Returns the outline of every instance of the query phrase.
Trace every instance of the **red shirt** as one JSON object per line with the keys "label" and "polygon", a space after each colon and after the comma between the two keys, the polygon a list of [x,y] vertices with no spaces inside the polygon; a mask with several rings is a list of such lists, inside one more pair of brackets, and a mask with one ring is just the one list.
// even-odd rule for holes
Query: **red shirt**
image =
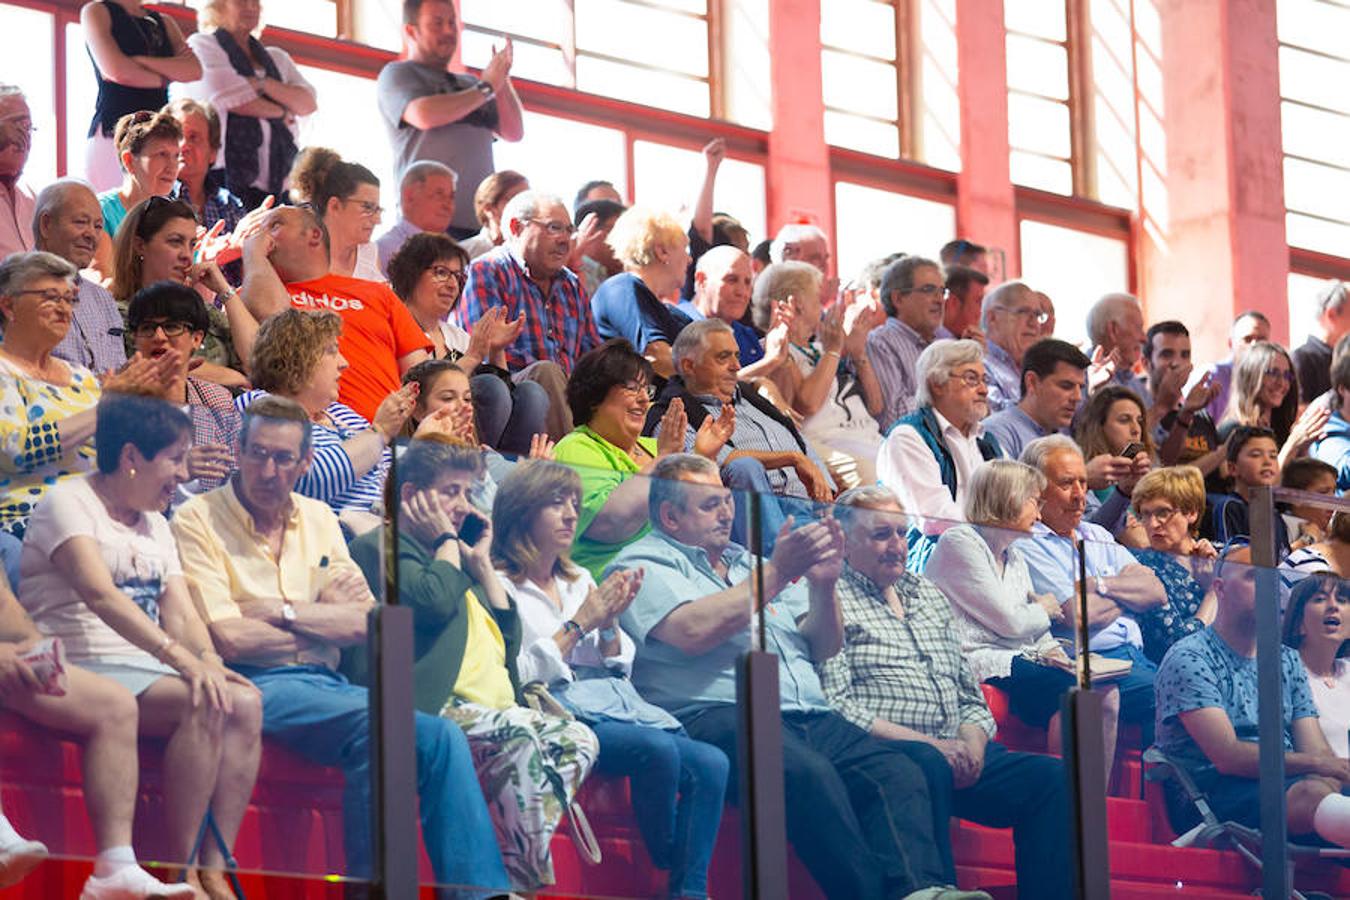
{"label": "red shirt", "polygon": [[386,284],[332,274],[315,279],[286,285],[293,307],[305,310],[329,310],[342,317],[344,327],[339,342],[339,350],[349,363],[339,382],[339,401],[371,421],[380,403],[402,384],[398,359],[418,350],[432,351],[432,344],[405,306]]}

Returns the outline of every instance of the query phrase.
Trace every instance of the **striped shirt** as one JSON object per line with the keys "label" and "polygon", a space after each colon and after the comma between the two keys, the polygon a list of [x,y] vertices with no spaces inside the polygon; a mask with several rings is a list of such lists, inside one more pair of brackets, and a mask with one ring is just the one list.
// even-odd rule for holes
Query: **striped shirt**
{"label": "striped shirt", "polygon": [[986,342],[985,363],[986,373],[989,381],[988,404],[991,413],[996,413],[1017,404],[1021,397],[1021,374],[1020,367],[1006,350],[991,339]]}
{"label": "striped shirt", "polygon": [[550,282],[547,295],[529,275],[523,262],[510,247],[504,245],[488,252],[472,261],[462,299],[454,313],[458,324],[467,330],[493,306],[504,307],[508,321],[524,315],[524,328],[516,340],[505,349],[509,371],[516,372],[537,361],[552,360],[569,376],[578,357],[601,343],[593,318],[588,298],[576,275],[566,268],[559,271]]}
{"label": "striped shirt", "polygon": [[893,615],[880,586],[847,564],[836,588],[845,627],[842,651],[817,667],[828,699],[839,715],[868,732],[877,718],[910,728],[936,739],[953,739],[962,725],[976,725],[993,738],[996,726],[977,681],[963,658],[950,605],[944,595],[928,580],[905,572],[894,586],[904,612],[903,619]]}
{"label": "striped shirt", "polygon": [[881,327],[869,333],[866,340],[867,354],[882,389],[884,408],[879,420],[884,434],[899,418],[917,409],[915,365],[920,354],[931,343],[897,318],[889,317]]}
{"label": "striped shirt", "polygon": [[[295,492],[327,503],[335,511],[352,510],[369,511],[382,505],[385,478],[390,464],[390,450],[385,449],[378,464],[363,475],[358,476],[351,459],[342,445],[346,440],[371,427],[366,419],[347,406],[334,402],[324,410],[334,426],[314,423],[312,433],[314,462],[296,484]],[[240,395],[234,402],[241,413],[255,400],[267,394],[262,390],[252,390]]]}

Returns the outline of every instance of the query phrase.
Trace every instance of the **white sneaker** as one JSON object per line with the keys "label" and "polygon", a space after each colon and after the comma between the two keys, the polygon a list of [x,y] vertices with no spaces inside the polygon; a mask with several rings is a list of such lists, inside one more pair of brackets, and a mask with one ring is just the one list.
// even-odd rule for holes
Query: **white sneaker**
{"label": "white sneaker", "polygon": [[187,883],[167,884],[156,879],[138,865],[129,865],[106,877],[91,876],[84,886],[79,900],[143,900],[147,898],[194,898],[197,891]]}
{"label": "white sneaker", "polygon": [[25,840],[0,850],[0,888],[12,886],[22,880],[28,873],[48,856],[48,848],[40,842],[29,840]]}

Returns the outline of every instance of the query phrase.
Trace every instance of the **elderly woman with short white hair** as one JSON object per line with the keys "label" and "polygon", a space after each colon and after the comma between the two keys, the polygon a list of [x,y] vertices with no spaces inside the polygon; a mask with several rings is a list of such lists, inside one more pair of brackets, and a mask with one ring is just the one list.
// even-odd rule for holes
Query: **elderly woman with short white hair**
{"label": "elderly woman with short white hair", "polygon": [[758,330],[769,332],[777,316],[787,323],[789,365],[778,366],[769,376],[794,414],[802,417],[801,431],[825,460],[837,484],[848,488],[876,482],[875,460],[883,438],[876,418],[884,409],[882,391],[866,354],[866,334],[884,321],[884,313],[861,297],[850,303],[838,302],[822,317],[821,294],[825,276],[814,265],[794,260],[769,265],[755,281],[751,304],[753,322]]}
{"label": "elderly woman with short white hair", "polygon": [[597,331],[602,339],[625,338],[652,363],[657,375],[666,379],[675,373],[670,350],[677,335],[690,319],[662,299],[669,296],[677,299],[689,263],[688,240],[684,226],[667,212],[641,207],[632,207],[619,216],[610,230],[607,241],[625,270],[605,280],[591,299],[591,308]]}
{"label": "elderly woman with short white hair", "polygon": [[[926,576],[942,590],[952,604],[964,653],[977,680],[990,683],[1008,694],[1011,712],[1029,725],[1047,728],[1047,748],[1052,752],[1060,751],[1059,697],[1077,682],[1067,669],[1067,656],[1051,632],[1052,626],[1066,622],[1066,611],[1052,594],[1034,594],[1030,569],[1014,542],[1029,535],[1040,514],[1040,497],[1047,480],[1036,468],[1012,460],[993,460],[974,470],[963,505],[967,523],[944,530],[928,561]],[[1111,688],[1105,703],[1104,738],[1108,769],[1114,757],[1119,693]]]}

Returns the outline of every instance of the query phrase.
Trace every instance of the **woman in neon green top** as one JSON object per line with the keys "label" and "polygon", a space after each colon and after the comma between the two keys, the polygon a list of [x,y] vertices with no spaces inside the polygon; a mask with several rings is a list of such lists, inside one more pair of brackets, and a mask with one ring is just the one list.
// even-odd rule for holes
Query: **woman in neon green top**
{"label": "woman in neon green top", "polygon": [[[649,532],[646,479],[630,476],[647,473],[659,457],[684,451],[688,421],[681,400],[673,401],[661,421],[660,438],[641,437],[655,391],[653,366],[625,340],[616,337],[582,356],[575,365],[567,387],[567,398],[576,427],[555,446],[554,458],[575,468],[580,475],[583,492],[572,559],[599,579],[604,567],[622,548]],[[713,460],[734,429],[734,413],[729,405],[721,417],[708,416],[695,437],[694,451]]]}

